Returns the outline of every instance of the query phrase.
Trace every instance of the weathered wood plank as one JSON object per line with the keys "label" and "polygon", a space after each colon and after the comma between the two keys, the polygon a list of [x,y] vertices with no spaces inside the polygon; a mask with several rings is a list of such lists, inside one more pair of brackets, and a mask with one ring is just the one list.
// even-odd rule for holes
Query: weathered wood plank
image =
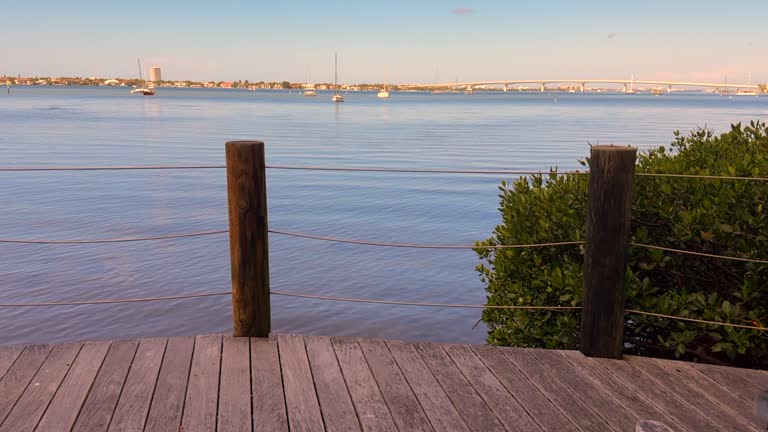
{"label": "weathered wood plank", "polygon": [[361,347],[370,369],[389,408],[393,418],[399,430],[418,431],[429,431],[433,430],[419,402],[389,351],[384,341],[360,339],[357,341]]}
{"label": "weathered wood plank", "polygon": [[288,425],[277,343],[273,340],[258,338],[250,338],[251,354],[251,373],[253,400],[252,410],[253,414],[253,432],[288,432]]}
{"label": "weathered wood plank", "polygon": [[194,345],[194,337],[175,337],[168,340],[166,350],[162,362],[144,432],[151,432],[178,431],[180,426],[191,362]]}
{"label": "weathered wood plank", "polygon": [[13,346],[9,347],[0,347],[0,381],[6,373],[11,367],[24,349],[24,346]]}
{"label": "weathered wood plank", "polygon": [[0,427],[1,432],[17,432],[32,431],[40,420],[82,346],[78,343],[55,346],[40,368]]}
{"label": "weathered wood plank", "polygon": [[340,368],[347,386],[361,425],[364,431],[398,431],[377,384],[370,370],[360,347],[356,341],[345,338],[332,337],[331,341],[338,359]]}
{"label": "weathered wood plank", "polygon": [[[452,345],[441,346],[450,356],[467,379],[494,412],[497,417],[508,430],[523,431],[538,431],[542,430],[521,405],[507,390],[494,373],[487,367],[485,362],[476,355],[469,346]],[[524,396],[536,398],[538,393],[534,388],[535,393]],[[552,406],[549,413],[555,412],[556,420],[560,418]],[[543,426],[544,430],[551,430],[564,431],[570,429],[548,429]],[[557,421],[557,424],[570,425],[566,422]],[[507,364],[509,364],[502,356],[501,360]],[[539,393],[538,398],[544,397]],[[498,356],[493,359],[498,361]]]}
{"label": "weathered wood plank", "polygon": [[689,365],[715,382],[719,385],[724,387],[748,402],[753,402],[756,396],[761,390],[756,384],[744,378],[739,374],[733,372],[733,368],[706,364],[690,363]]}
{"label": "weathered wood plank", "polygon": [[536,367],[544,366],[545,370],[536,373],[540,374],[545,373],[552,377],[557,376],[563,384],[585,404],[598,412],[605,420],[614,425],[620,430],[629,431],[633,429],[640,418],[628,410],[613,398],[600,386],[577,370],[562,356],[554,350],[538,349],[519,349],[515,351],[523,351],[534,357],[539,363],[531,366]]}
{"label": "weathered wood plank", "polygon": [[167,339],[141,339],[133,360],[132,365],[125,382],[108,430],[124,432],[141,432],[144,428],[146,420],[166,346]]}
{"label": "weathered wood plank", "polygon": [[[533,383],[540,392],[544,394],[550,403],[554,405],[581,431],[600,432],[611,430],[621,432],[614,422],[608,422],[588,405],[581,401],[581,397],[567,389],[556,375],[548,373],[536,359],[527,350],[516,348],[498,348],[517,368],[529,381]],[[584,389],[577,393],[584,395]]]}
{"label": "weathered wood plank", "polygon": [[656,406],[633,388],[614,375],[609,373],[603,368],[595,364],[595,360],[586,357],[578,351],[555,351],[561,356],[576,370],[595,383],[601,388],[603,394],[609,395],[615,399],[627,410],[632,413],[639,419],[655,420],[671,426],[692,432],[697,431],[685,428],[664,413],[662,407]]}
{"label": "weathered wood plank", "polygon": [[0,381],[0,425],[4,421],[29,383],[38,371],[50,352],[53,346],[39,345],[33,345],[26,347]]}
{"label": "weathered wood plank", "polygon": [[74,424],[78,414],[84,402],[107,353],[110,347],[110,342],[94,342],[84,344],[45,413],[36,429],[37,431],[56,432],[69,432]]}
{"label": "weathered wood plank", "polygon": [[389,341],[387,344],[392,355],[399,366],[434,429],[438,431],[469,431],[464,421],[458,413],[440,385],[435,378],[413,345],[401,342]]}
{"label": "weathered wood plank", "polygon": [[217,411],[221,357],[222,335],[205,335],[196,337],[185,401],[182,425],[184,432],[206,432],[215,430],[217,422],[216,415]]}
{"label": "weathered wood plank", "polygon": [[721,403],[710,398],[707,393],[701,391],[687,381],[673,375],[654,361],[645,361],[635,357],[634,361],[626,363],[644,373],[661,386],[684,400],[701,414],[709,419],[721,429],[725,431],[735,431],[758,432],[758,429],[740,416],[727,409]]}
{"label": "weathered wood plank", "polygon": [[305,336],[304,340],[312,374],[326,430],[330,432],[341,431],[349,431],[362,430],[360,426],[334,351],[329,337]]}
{"label": "weathered wood plank", "polygon": [[485,402],[470,384],[447,353],[438,345],[426,343],[414,345],[424,361],[445,392],[468,427],[474,432],[498,432],[506,430]]}
{"label": "weathered wood plank", "polygon": [[74,432],[103,432],[107,430],[116,406],[126,378],[139,344],[139,340],[126,340],[113,342],[90,390],[73,429]]}
{"label": "weathered wood plank", "polygon": [[287,335],[279,334],[278,339],[278,345],[282,369],[284,390],[290,431],[323,431],[324,427],[321,413],[305,348],[303,338],[297,335]]}
{"label": "weathered wood plank", "polygon": [[251,407],[250,348],[249,338],[224,336],[223,341],[222,353],[219,403],[217,432],[242,431],[252,431]]}
{"label": "weathered wood plank", "polygon": [[[633,391],[643,395],[645,399],[650,401],[657,406],[677,422],[694,432],[703,432],[721,430],[711,420],[699,413],[683,399],[676,394],[667,390],[663,387],[658,385],[645,374],[633,367],[623,360],[615,360],[597,359],[591,358],[588,363],[591,368],[602,368],[603,373],[612,373]],[[655,418],[647,418],[655,420]]]}
{"label": "weathered wood plank", "polygon": [[687,382],[701,394],[703,394],[717,404],[722,405],[734,414],[741,417],[754,426],[759,427],[759,421],[754,412],[754,396],[751,401],[746,401],[712,380],[685,362],[655,359],[627,356],[627,360],[632,364],[637,364],[640,368],[644,368],[646,363],[652,363],[659,367],[665,372],[679,381]]}

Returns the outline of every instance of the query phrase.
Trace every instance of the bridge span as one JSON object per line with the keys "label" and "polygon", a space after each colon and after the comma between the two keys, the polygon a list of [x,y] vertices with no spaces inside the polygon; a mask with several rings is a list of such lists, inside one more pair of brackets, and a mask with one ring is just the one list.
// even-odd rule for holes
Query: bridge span
{"label": "bridge span", "polygon": [[618,84],[623,85],[624,91],[632,90],[633,85],[647,85],[661,87],[667,87],[667,92],[671,91],[672,87],[700,87],[762,91],[761,86],[756,84],[732,84],[705,82],[675,81],[645,80],[610,79],[525,79],[520,80],[477,81],[473,82],[438,83],[430,84],[413,84],[407,85],[404,87],[449,88],[455,88],[460,87],[469,89],[474,87],[499,85],[504,86],[504,90],[507,91],[508,87],[514,85],[535,84],[539,85],[541,91],[546,91],[546,84],[576,84],[581,92],[584,92],[587,84]]}

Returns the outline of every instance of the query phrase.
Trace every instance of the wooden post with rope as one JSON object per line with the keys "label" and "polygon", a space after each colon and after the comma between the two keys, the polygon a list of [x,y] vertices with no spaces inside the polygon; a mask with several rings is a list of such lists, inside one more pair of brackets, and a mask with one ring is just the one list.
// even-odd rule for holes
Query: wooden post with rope
{"label": "wooden post with rope", "polygon": [[637,148],[625,146],[593,146],[591,150],[585,247],[580,351],[589,357],[621,358],[623,347],[623,332],[625,301],[624,289],[626,269],[625,255],[627,250],[630,227],[632,190]]}
{"label": "wooden post with rope", "polygon": [[263,142],[255,141],[230,141],[225,144],[229,219],[229,229],[232,287],[233,321],[233,333],[235,337],[268,337],[271,330],[269,269],[265,155]]}

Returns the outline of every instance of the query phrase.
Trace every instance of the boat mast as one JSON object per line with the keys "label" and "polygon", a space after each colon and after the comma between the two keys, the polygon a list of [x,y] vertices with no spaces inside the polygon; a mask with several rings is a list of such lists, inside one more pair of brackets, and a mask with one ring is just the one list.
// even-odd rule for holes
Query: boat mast
{"label": "boat mast", "polygon": [[338,94],[338,83],[337,64],[337,52],[335,52],[335,65],[334,69],[335,77],[335,89]]}
{"label": "boat mast", "polygon": [[141,67],[140,60],[138,57],[137,59],[139,71],[140,81],[143,85],[143,78],[142,71]]}

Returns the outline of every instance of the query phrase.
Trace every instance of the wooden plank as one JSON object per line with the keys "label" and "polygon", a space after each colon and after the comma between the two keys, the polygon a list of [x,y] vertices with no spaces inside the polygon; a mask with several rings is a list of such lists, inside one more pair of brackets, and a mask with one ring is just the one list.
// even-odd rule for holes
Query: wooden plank
{"label": "wooden plank", "polygon": [[0,427],[1,432],[15,432],[32,431],[40,420],[81,348],[83,344],[76,343],[55,346],[32,380],[28,385],[14,407]]}
{"label": "wooden plank", "polygon": [[304,344],[303,337],[296,335],[287,335],[279,334],[278,339],[278,345],[283,377],[283,383],[290,431],[324,431],[323,421]]}
{"label": "wooden plank", "polygon": [[[539,374],[548,374],[555,377],[575,395],[587,406],[598,410],[598,414],[602,414],[604,419],[620,430],[631,431],[640,418],[628,410],[604,391],[599,385],[585,376],[579,371],[574,369],[566,359],[555,351],[543,349],[516,349],[515,351],[523,352],[530,355],[538,361],[538,363],[528,365],[537,368],[543,367],[546,369],[535,372]],[[525,372],[518,362],[518,367]],[[504,354],[509,350],[503,349]]]}
{"label": "wooden plank", "polygon": [[194,345],[194,337],[175,337],[168,340],[165,352],[155,388],[154,395],[145,427],[145,432],[158,431],[178,431],[180,426]]}
{"label": "wooden plank", "polygon": [[743,378],[753,383],[757,386],[764,390],[768,389],[768,372],[761,370],[757,370],[741,368],[733,368],[735,373],[739,374]]}
{"label": "wooden plank", "polygon": [[428,367],[443,389],[470,430],[474,432],[483,432],[487,431],[498,432],[506,430],[485,402],[469,383],[453,361],[442,348],[434,344],[423,343],[414,345]]}
{"label": "wooden plank", "polygon": [[[580,430],[587,432],[599,432],[611,430],[621,432],[614,422],[608,422],[589,406],[582,401],[581,397],[567,389],[557,376],[566,372],[564,371],[553,373],[547,372],[531,353],[523,349],[517,348],[496,348],[511,361],[524,376],[554,405]],[[583,396],[587,392],[583,389],[577,393]]]}
{"label": "wooden plank", "polygon": [[223,337],[221,374],[217,432],[242,431],[252,431],[251,406],[250,350],[249,338],[226,336]]}
{"label": "wooden plank", "polygon": [[663,409],[646,400],[641,394],[614,375],[609,373],[602,367],[596,364],[594,360],[586,357],[577,351],[554,351],[559,355],[566,359],[573,368],[598,385],[604,394],[609,395],[616,400],[627,410],[632,413],[639,419],[655,420],[682,430],[693,432],[697,431],[685,428],[665,414]]}
{"label": "wooden plank", "polygon": [[[441,347],[447,352],[470,383],[494,412],[497,417],[508,430],[521,431],[538,431],[542,430],[515,398],[509,393],[505,387],[486,365],[468,346],[454,345],[445,345]],[[533,393],[529,397],[536,398],[537,394]],[[550,406],[550,413],[557,412]],[[553,429],[560,432],[568,429]],[[561,421],[556,422],[569,425]],[[501,359],[508,364],[507,360]],[[545,427],[544,430],[550,430]]]}
{"label": "wooden plank", "polygon": [[753,402],[761,390],[757,385],[741,376],[742,374],[734,373],[733,368],[706,364],[694,363],[690,363],[689,365],[715,382],[719,385],[724,387],[748,402]]}
{"label": "wooden plank", "polygon": [[0,382],[0,425],[4,421],[29,383],[37,372],[51,351],[52,346],[40,345],[26,346],[23,351],[19,356],[16,361],[8,370]]}
{"label": "wooden plank", "polygon": [[108,430],[113,431],[127,432],[142,431],[144,427],[166,346],[167,339],[141,339],[131,367],[125,382]]}
{"label": "wooden plank", "polygon": [[85,343],[84,344],[45,413],[36,430],[50,432],[69,432],[73,425],[110,347],[110,341]]}
{"label": "wooden plank", "polygon": [[385,342],[380,340],[373,340],[359,339],[358,342],[361,347],[370,369],[389,408],[392,416],[399,430],[416,431],[429,431],[433,430],[420,404],[387,347]]}
{"label": "wooden plank", "polygon": [[277,344],[274,340],[255,338],[250,338],[251,354],[251,386],[253,397],[252,415],[254,432],[288,432],[288,425]]}
{"label": "wooden plank", "polygon": [[[611,373],[615,376],[633,391],[642,394],[645,399],[650,401],[667,415],[692,432],[703,432],[721,430],[713,422],[694,409],[682,398],[658,385],[646,375],[622,360],[613,360],[589,358],[590,367],[601,368],[601,373]],[[646,418],[650,420],[659,420],[654,418]],[[667,424],[662,419],[658,421]]]}
{"label": "wooden plank", "polygon": [[641,367],[648,362],[653,363],[660,367],[668,374],[676,378],[676,380],[687,382],[701,394],[703,394],[714,402],[722,405],[736,415],[741,417],[754,426],[759,427],[760,422],[754,412],[754,396],[750,402],[743,399],[698,371],[685,362],[627,356],[627,360],[632,364],[637,363]]}
{"label": "wooden plank", "polygon": [[433,427],[438,431],[469,431],[464,421],[458,413],[452,403],[423,360],[412,344],[391,341],[387,344],[392,355],[405,377]]}
{"label": "wooden plank", "polygon": [[345,338],[332,337],[331,341],[352,401],[354,405],[361,425],[364,431],[398,431],[378,386],[370,370],[360,347],[356,341]]}
{"label": "wooden plank", "polygon": [[723,431],[733,431],[758,432],[758,429],[740,416],[734,414],[719,402],[711,399],[706,392],[701,391],[686,381],[669,373],[656,362],[648,361],[641,361],[635,358],[635,361],[626,363],[644,373],[661,386],[684,400],[701,414],[709,419]]}
{"label": "wooden plank", "polygon": [[90,390],[73,429],[74,432],[103,432],[107,430],[122,390],[123,386],[139,344],[139,340],[126,340],[113,342]]}
{"label": "wooden plank", "polygon": [[304,340],[312,374],[326,430],[330,432],[339,431],[350,431],[361,430],[356,414],[330,340],[328,337],[305,336]]}
{"label": "wooden plank", "polygon": [[196,337],[185,401],[184,412],[182,418],[182,427],[184,432],[207,432],[215,430],[217,422],[216,417],[217,413],[221,357],[222,335],[205,335]]}
{"label": "wooden plank", "polygon": [[13,346],[9,347],[0,347],[0,381],[6,373],[11,367],[24,349],[24,346]]}

